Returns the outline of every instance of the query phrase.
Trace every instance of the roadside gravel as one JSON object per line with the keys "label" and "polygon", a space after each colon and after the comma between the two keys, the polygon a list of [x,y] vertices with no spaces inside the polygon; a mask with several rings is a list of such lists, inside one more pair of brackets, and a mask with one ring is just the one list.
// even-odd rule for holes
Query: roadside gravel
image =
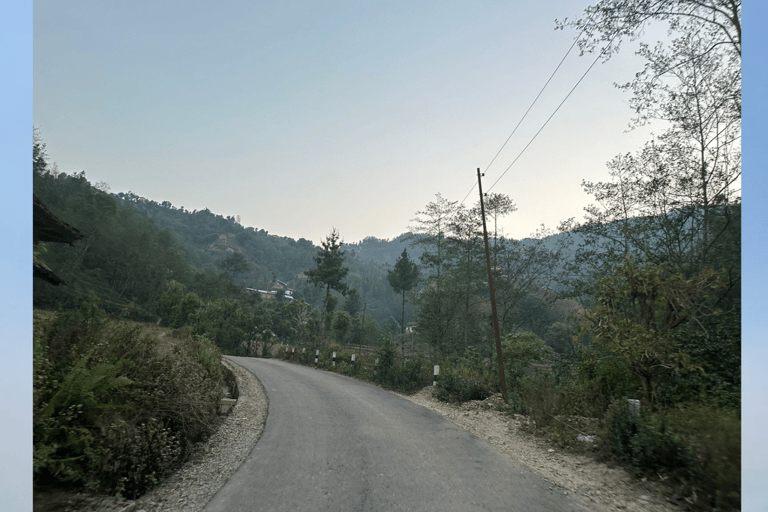
{"label": "roadside gravel", "polygon": [[159,512],[186,511],[201,511],[215,494],[248,456],[263,432],[268,410],[268,403],[266,395],[258,379],[251,373],[225,358],[223,363],[232,370],[238,381],[239,397],[236,405],[217,432],[213,435],[201,450],[197,457],[187,463],[176,473],[162,484],[138,499],[131,511]]}
{"label": "roadside gravel", "polygon": [[539,475],[581,497],[597,512],[625,511],[630,512],[679,512],[683,509],[666,497],[666,489],[654,482],[641,482],[622,467],[614,467],[596,460],[588,454],[576,454],[564,452],[548,445],[546,441],[523,431],[525,418],[521,416],[509,416],[496,409],[501,400],[500,394],[483,401],[473,401],[458,405],[444,403],[435,398],[433,388],[429,387],[411,396],[400,395],[443,416],[459,427],[470,432],[489,443],[515,463],[523,465]]}

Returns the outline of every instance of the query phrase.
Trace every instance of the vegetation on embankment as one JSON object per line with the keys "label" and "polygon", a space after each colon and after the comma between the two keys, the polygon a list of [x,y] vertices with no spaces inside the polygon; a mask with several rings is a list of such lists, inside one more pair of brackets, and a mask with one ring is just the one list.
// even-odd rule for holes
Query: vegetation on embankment
{"label": "vegetation on embankment", "polygon": [[224,384],[220,350],[206,338],[192,336],[188,329],[172,330],[107,317],[94,300],[83,304],[79,309],[58,313],[34,311],[33,403],[34,481],[36,486],[54,485],[88,489],[133,498],[160,482],[191,455],[194,445],[213,433],[218,424],[217,408]]}

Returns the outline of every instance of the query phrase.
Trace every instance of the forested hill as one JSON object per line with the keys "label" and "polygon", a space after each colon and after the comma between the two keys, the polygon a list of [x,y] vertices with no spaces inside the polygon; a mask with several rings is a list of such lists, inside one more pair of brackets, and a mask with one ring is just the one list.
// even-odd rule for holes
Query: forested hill
{"label": "forested hill", "polygon": [[403,250],[407,250],[411,259],[418,260],[424,252],[423,246],[416,245],[415,242],[419,236],[411,233],[405,233],[391,240],[381,239],[370,236],[365,238],[359,242],[349,244],[345,244],[345,248],[351,256],[358,258],[361,261],[370,262],[382,265],[394,265],[396,261],[401,255]]}
{"label": "forested hill", "polygon": [[119,201],[155,221],[160,227],[168,229],[177,234],[187,247],[190,257],[190,262],[199,268],[219,268],[220,264],[226,257],[236,253],[242,254],[251,267],[249,271],[238,274],[237,281],[252,287],[269,287],[276,279],[286,282],[294,280],[297,275],[314,266],[313,258],[318,248],[310,241],[303,238],[298,240],[269,234],[267,230],[241,226],[235,217],[218,215],[208,209],[189,211],[182,207],[177,208],[167,201],[160,203],[140,197],[130,192],[116,194]]}
{"label": "forested hill", "polygon": [[[155,320],[155,304],[169,281],[176,281],[205,300],[240,294],[246,287],[270,290],[279,279],[296,291],[295,296],[315,305],[319,303],[319,291],[300,275],[316,266],[314,259],[320,247],[303,238],[298,240],[270,234],[266,230],[243,226],[234,218],[215,214],[209,210],[192,211],[176,207],[166,201],[160,203],[131,193],[110,194],[104,188],[92,185],[82,173],[71,175],[51,171],[46,161],[41,158],[34,172],[34,192],[56,216],[75,227],[85,235],[75,247],[58,244],[39,244],[35,254],[68,284],[56,287],[35,280],[35,306],[51,309],[74,307],[93,294],[98,296],[103,306],[113,314],[147,320]],[[346,246],[346,264],[350,269],[347,280],[372,309],[368,312],[378,321],[386,321],[398,308],[397,296],[386,281],[387,267],[370,258],[360,258],[354,245]],[[405,244],[381,241],[394,248],[392,262],[399,256]]]}

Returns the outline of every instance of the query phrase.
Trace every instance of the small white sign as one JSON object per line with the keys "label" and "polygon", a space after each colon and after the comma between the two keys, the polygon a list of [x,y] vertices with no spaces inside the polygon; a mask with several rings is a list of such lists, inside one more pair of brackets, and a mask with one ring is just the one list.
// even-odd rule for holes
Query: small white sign
{"label": "small white sign", "polygon": [[351,359],[351,360],[354,364],[355,360],[355,354],[352,354]]}

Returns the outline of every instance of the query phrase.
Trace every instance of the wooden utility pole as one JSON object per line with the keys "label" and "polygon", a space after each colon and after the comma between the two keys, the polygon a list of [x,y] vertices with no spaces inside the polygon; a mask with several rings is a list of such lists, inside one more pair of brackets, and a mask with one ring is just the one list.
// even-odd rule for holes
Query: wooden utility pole
{"label": "wooden utility pole", "polygon": [[503,357],[501,343],[495,292],[495,287],[493,277],[493,270],[491,264],[490,252],[486,224],[484,206],[484,199],[482,189],[480,167],[477,171],[483,229],[486,262],[488,277],[489,292],[490,296],[492,315],[492,323],[495,341],[498,365],[499,381],[503,399],[505,403],[508,403]]}

